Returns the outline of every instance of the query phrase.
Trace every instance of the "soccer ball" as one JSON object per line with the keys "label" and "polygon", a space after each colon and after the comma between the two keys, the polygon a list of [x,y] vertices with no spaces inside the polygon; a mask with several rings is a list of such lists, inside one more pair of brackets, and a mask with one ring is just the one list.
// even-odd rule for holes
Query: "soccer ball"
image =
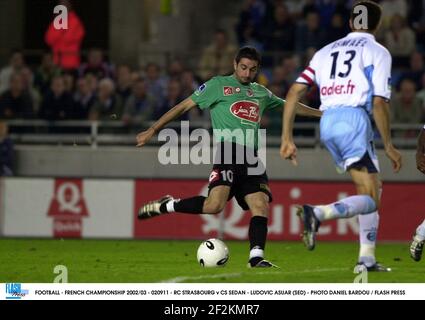
{"label": "soccer ball", "polygon": [[229,258],[229,250],[223,241],[216,239],[210,239],[201,243],[198,249],[197,254],[197,259],[199,263],[202,267],[220,267],[224,266],[227,262]]}

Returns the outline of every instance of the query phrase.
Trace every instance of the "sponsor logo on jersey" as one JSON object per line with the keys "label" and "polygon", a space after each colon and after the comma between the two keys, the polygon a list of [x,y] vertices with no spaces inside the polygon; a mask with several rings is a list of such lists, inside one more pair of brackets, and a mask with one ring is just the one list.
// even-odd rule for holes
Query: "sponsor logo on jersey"
{"label": "sponsor logo on jersey", "polygon": [[240,87],[236,87],[235,90],[236,93],[240,93],[241,92],[241,88]]}
{"label": "sponsor logo on jersey", "polygon": [[250,101],[239,101],[231,105],[230,110],[233,115],[243,120],[246,120],[251,122],[258,123],[260,119],[260,109],[258,103],[257,103]]}
{"label": "sponsor logo on jersey", "polygon": [[323,96],[342,95],[353,94],[354,90],[355,90],[356,86],[350,79],[346,85],[336,85],[334,81],[331,86],[322,86],[320,90],[321,95]]}
{"label": "sponsor logo on jersey", "polygon": [[234,94],[234,90],[233,87],[232,87],[227,86],[223,87],[223,92],[224,96],[229,96]]}
{"label": "sponsor logo on jersey", "polygon": [[254,93],[252,89],[247,89],[247,92],[246,93],[248,97],[253,97],[254,95]]}

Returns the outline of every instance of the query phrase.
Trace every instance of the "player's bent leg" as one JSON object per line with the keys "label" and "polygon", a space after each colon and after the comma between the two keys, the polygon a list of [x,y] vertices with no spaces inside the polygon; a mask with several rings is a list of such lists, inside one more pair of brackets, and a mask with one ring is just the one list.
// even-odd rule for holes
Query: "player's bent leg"
{"label": "player's bent leg", "polygon": [[366,168],[360,169],[362,170],[357,169],[353,169],[349,170],[349,172],[355,185],[358,195],[362,195],[369,196],[374,200],[376,205],[376,209],[378,209],[380,205],[380,193],[382,188],[382,184],[377,173],[369,173]]}
{"label": "player's bent leg", "polygon": [[203,208],[202,213],[205,214],[218,214],[223,211],[228,200],[231,188],[230,186],[220,185],[211,189],[211,190],[207,199],[206,197],[204,204],[203,202]]}
{"label": "player's bent leg", "polygon": [[349,197],[328,205],[323,205],[315,206],[305,205],[299,208],[298,214],[301,219],[304,226],[304,230],[302,236],[305,244],[308,250],[314,250],[316,241],[315,236],[322,221],[345,218],[350,218],[357,215],[369,214],[374,212],[377,210],[379,182],[377,174],[369,174],[366,168],[363,170],[351,169],[350,173],[357,188],[359,195]]}
{"label": "player's bent leg", "polygon": [[268,224],[269,204],[269,196],[262,192],[259,192],[246,195],[244,199],[252,213],[249,229],[250,251],[248,267],[259,268],[263,268],[278,267],[265,259],[264,258],[264,253],[268,229],[267,224]]}
{"label": "player's bent leg", "polygon": [[321,206],[314,206],[314,212],[315,216],[319,221],[323,221],[344,218],[350,218],[359,215],[374,213],[378,209],[379,203],[379,179],[377,174],[372,174],[368,173],[366,168],[360,170],[356,169],[352,169],[349,171],[357,190],[358,195],[345,198],[329,205]]}
{"label": "player's bent leg", "polygon": [[168,195],[158,200],[152,201],[144,205],[139,209],[138,216],[139,220],[144,220],[161,215],[175,212],[179,213],[196,214],[216,214],[221,212],[224,208],[230,193],[230,186],[218,186],[212,189],[208,197],[198,196],[186,199],[175,199],[171,196]]}

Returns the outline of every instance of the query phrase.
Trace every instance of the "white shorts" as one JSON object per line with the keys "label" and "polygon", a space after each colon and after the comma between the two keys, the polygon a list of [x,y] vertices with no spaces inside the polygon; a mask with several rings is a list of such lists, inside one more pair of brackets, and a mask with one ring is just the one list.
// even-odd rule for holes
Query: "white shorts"
{"label": "white shorts", "polygon": [[331,154],[336,165],[342,172],[354,167],[357,168],[366,167],[369,173],[375,173],[379,172],[379,163],[375,152],[375,148],[373,140],[374,136],[370,119],[367,113],[364,109],[360,108],[346,107],[348,108],[341,108],[329,109],[325,111],[321,119],[320,125],[321,135],[321,140]]}

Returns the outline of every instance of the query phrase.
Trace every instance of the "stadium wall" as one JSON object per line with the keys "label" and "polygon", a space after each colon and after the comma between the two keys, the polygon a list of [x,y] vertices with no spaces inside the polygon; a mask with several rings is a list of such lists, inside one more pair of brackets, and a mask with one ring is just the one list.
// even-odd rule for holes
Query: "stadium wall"
{"label": "stadium wall", "polygon": [[[195,179],[178,180],[174,179],[88,179],[66,178],[2,178],[0,186],[0,236],[7,237],[73,238],[156,239],[202,239],[221,236],[225,239],[246,240],[250,217],[249,213],[243,212],[234,200],[230,201],[221,216],[198,216],[178,214],[169,215],[145,221],[137,221],[137,210],[145,202],[169,193],[179,198],[207,194],[207,181]],[[286,240],[299,240],[302,226],[296,215],[297,204],[332,202],[355,192],[351,183],[343,182],[273,181],[269,184],[275,197],[270,209],[269,230],[269,239],[277,241]],[[381,219],[379,239],[387,241],[409,241],[416,226],[424,219],[425,211],[421,195],[425,194],[425,183],[399,183],[389,182],[384,185],[383,205],[380,211]],[[321,227],[319,239],[327,241],[355,241],[358,237],[358,221],[354,219],[333,221]]]}
{"label": "stadium wall", "polygon": [[[128,147],[100,147],[96,149],[87,147],[27,146],[17,146],[16,151],[17,157],[16,176],[33,177],[119,178],[186,179],[208,179],[212,165],[161,165],[158,160],[158,147],[147,147],[140,149]],[[299,167],[294,167],[287,161],[282,161],[279,155],[279,149],[269,148],[267,154],[267,169],[270,179],[279,180],[312,181],[349,181],[349,176],[345,174],[341,175],[337,173],[328,152],[322,149],[300,149],[298,153]],[[425,182],[425,177],[417,173],[415,161],[415,150],[403,150],[403,170],[397,175],[393,174],[390,162],[381,150],[379,153],[383,181],[402,182]]]}

